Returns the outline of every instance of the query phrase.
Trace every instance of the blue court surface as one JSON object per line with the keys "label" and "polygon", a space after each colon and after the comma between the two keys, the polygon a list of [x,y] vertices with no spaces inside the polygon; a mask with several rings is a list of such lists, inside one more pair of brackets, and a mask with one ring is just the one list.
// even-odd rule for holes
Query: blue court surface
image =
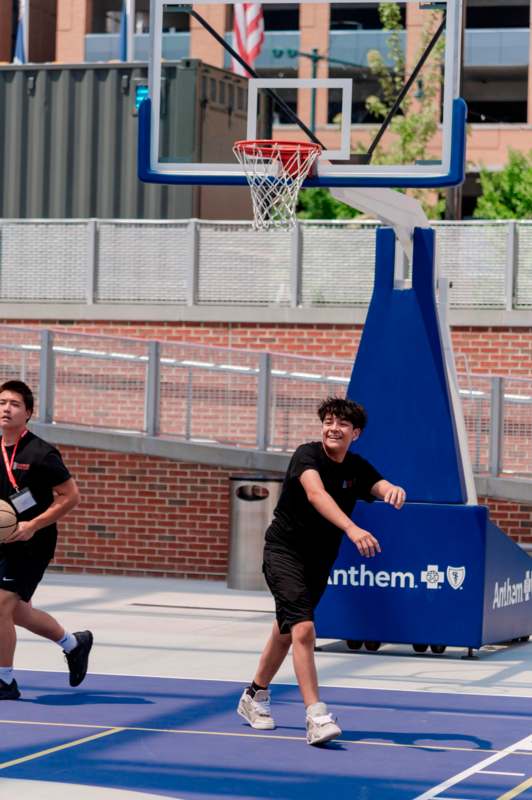
{"label": "blue court surface", "polygon": [[344,733],[340,739],[320,748],[309,747],[304,740],[303,707],[296,686],[273,685],[272,706],[277,724],[275,731],[254,732],[234,711],[243,685],[233,682],[91,674],[78,690],[68,689],[64,673],[18,671],[23,698],[0,704],[0,794],[3,779],[9,779],[10,789],[17,780],[54,782],[126,790],[189,800],[217,798],[300,800],[329,797],[335,800],[406,800],[436,798],[503,800],[532,798],[532,702],[530,698],[325,687],[321,695],[338,717]]}

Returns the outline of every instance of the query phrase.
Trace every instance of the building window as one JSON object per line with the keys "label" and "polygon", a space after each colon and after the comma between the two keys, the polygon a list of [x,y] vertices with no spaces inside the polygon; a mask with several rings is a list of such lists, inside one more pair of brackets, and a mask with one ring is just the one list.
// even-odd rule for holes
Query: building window
{"label": "building window", "polygon": [[[92,16],[91,33],[119,33],[122,7],[122,0],[94,0],[92,7]],[[185,13],[166,11],[164,17],[163,28],[164,32],[189,31],[189,15]],[[147,33],[149,29],[149,0],[135,0],[135,22],[134,29],[136,33]]]}
{"label": "building window", "polygon": [[299,6],[292,4],[263,4],[262,6],[264,21],[264,26],[266,31],[295,31],[299,30]]}
{"label": "building window", "polygon": [[508,2],[500,2],[496,4],[489,4],[484,0],[469,0],[466,11],[466,27],[471,29],[528,28],[530,24],[530,5],[528,0],[521,2],[512,1]]}
{"label": "building window", "polygon": [[[278,3],[273,4],[262,4],[264,27],[265,31],[299,31],[299,5],[292,3],[288,4]],[[234,4],[227,4],[226,31],[231,32],[234,26]]]}
{"label": "building window", "polygon": [[497,124],[506,124],[523,123],[527,121],[527,102],[483,101],[468,100],[468,121],[472,123]]}
{"label": "building window", "polygon": [[[368,30],[381,30],[382,28],[378,8],[375,4],[352,4],[346,3],[338,4],[332,3],[330,7],[330,29],[347,31],[359,29]],[[400,5],[403,28],[405,26],[406,18],[406,12],[404,3]]]}
{"label": "building window", "polygon": [[475,124],[506,124],[527,123],[527,67],[465,67],[463,75],[463,96],[468,106],[468,122]]}
{"label": "building window", "polygon": [[187,12],[182,12],[166,10],[163,17],[163,33],[167,33],[188,32],[190,29],[190,16]]}

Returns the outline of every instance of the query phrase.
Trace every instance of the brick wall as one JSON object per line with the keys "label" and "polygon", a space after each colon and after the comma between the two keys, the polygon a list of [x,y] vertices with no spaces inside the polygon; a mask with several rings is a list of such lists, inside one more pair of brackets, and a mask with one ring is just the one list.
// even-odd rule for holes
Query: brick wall
{"label": "brick wall", "polygon": [[482,497],[479,497],[479,504],[488,505],[491,520],[513,539],[519,543],[525,545],[532,545],[532,505],[513,501]]}
{"label": "brick wall", "polygon": [[60,534],[54,568],[69,571],[219,579],[224,579],[227,573],[229,518],[229,471],[223,468],[176,462],[160,458],[70,447],[60,447],[63,457],[81,492],[81,503],[60,525]]}
{"label": "brick wall", "polygon": [[[82,499],[80,504],[60,525],[60,534],[54,569],[72,572],[110,573],[224,580],[227,575],[230,525],[229,486],[230,470],[219,467],[208,467],[147,456],[114,453],[62,446],[63,457],[80,487]],[[488,505],[493,521],[518,542],[532,544],[532,506],[482,497],[481,502]]]}

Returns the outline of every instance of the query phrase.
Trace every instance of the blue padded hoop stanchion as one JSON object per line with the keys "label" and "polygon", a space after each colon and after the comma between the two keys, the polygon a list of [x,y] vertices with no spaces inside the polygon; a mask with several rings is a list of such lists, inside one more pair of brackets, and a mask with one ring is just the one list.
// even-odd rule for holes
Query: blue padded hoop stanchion
{"label": "blue padded hoop stanchion", "polygon": [[434,230],[415,228],[412,289],[394,289],[395,234],[392,229],[382,228],[377,231],[376,269],[374,289],[363,333],[348,389],[348,397],[362,403],[368,411],[369,421],[366,429],[354,447],[373,463],[391,480],[404,486],[410,500],[419,502],[466,503],[466,490],[438,323],[434,283]]}
{"label": "blue padded hoop stanchion", "polygon": [[487,507],[481,506],[407,503],[400,512],[381,502],[371,504],[358,503],[353,518],[357,525],[372,532],[379,540],[383,552],[370,560],[362,558],[347,537],[343,538],[339,555],[332,570],[329,585],[316,611],[315,620],[317,637],[364,641],[452,646],[479,648],[485,644],[502,642],[528,636],[532,630],[532,571],[528,555],[489,520]]}
{"label": "blue padded hoop stanchion", "polygon": [[354,523],[377,536],[383,550],[373,559],[362,558],[351,541],[344,537],[325,593],[315,613],[316,636],[377,644],[383,642],[476,648],[489,643],[522,639],[532,632],[532,570],[529,556],[490,521],[487,507],[466,503],[464,476],[439,329],[434,285],[434,230],[415,228],[412,290],[394,289],[394,232],[390,229],[378,230],[374,291],[347,395],[365,405],[370,421],[354,448],[370,460],[388,479],[407,488],[407,503],[399,512],[383,502],[357,504],[353,514]]}

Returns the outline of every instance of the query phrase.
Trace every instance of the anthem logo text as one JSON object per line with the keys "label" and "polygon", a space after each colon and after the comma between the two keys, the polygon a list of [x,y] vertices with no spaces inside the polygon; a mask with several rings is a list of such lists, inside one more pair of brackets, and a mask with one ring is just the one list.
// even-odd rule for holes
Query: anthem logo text
{"label": "anthem logo text", "polygon": [[499,609],[528,602],[532,595],[532,572],[527,569],[523,581],[512,582],[510,578],[506,578],[502,583],[495,582],[492,609]]}
{"label": "anthem logo text", "polygon": [[[406,589],[415,589],[420,588],[412,571],[389,571],[383,570],[373,571],[363,563],[359,566],[351,566],[347,568],[337,568],[332,571],[328,581],[329,585],[340,587],[356,587]],[[440,589],[446,582],[454,590],[460,589],[466,578],[466,568],[462,566],[458,567],[450,566],[440,569],[437,564],[429,564],[426,569],[421,570],[419,577],[419,583],[429,590]]]}

